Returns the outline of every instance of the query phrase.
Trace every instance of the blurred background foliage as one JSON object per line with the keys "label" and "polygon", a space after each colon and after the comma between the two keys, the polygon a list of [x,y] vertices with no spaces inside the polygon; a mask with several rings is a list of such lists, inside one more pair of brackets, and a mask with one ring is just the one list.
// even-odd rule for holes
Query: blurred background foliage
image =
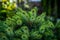
{"label": "blurred background foliage", "polygon": [[0,0],[0,40],[60,40],[60,14],[58,9],[57,0]]}

